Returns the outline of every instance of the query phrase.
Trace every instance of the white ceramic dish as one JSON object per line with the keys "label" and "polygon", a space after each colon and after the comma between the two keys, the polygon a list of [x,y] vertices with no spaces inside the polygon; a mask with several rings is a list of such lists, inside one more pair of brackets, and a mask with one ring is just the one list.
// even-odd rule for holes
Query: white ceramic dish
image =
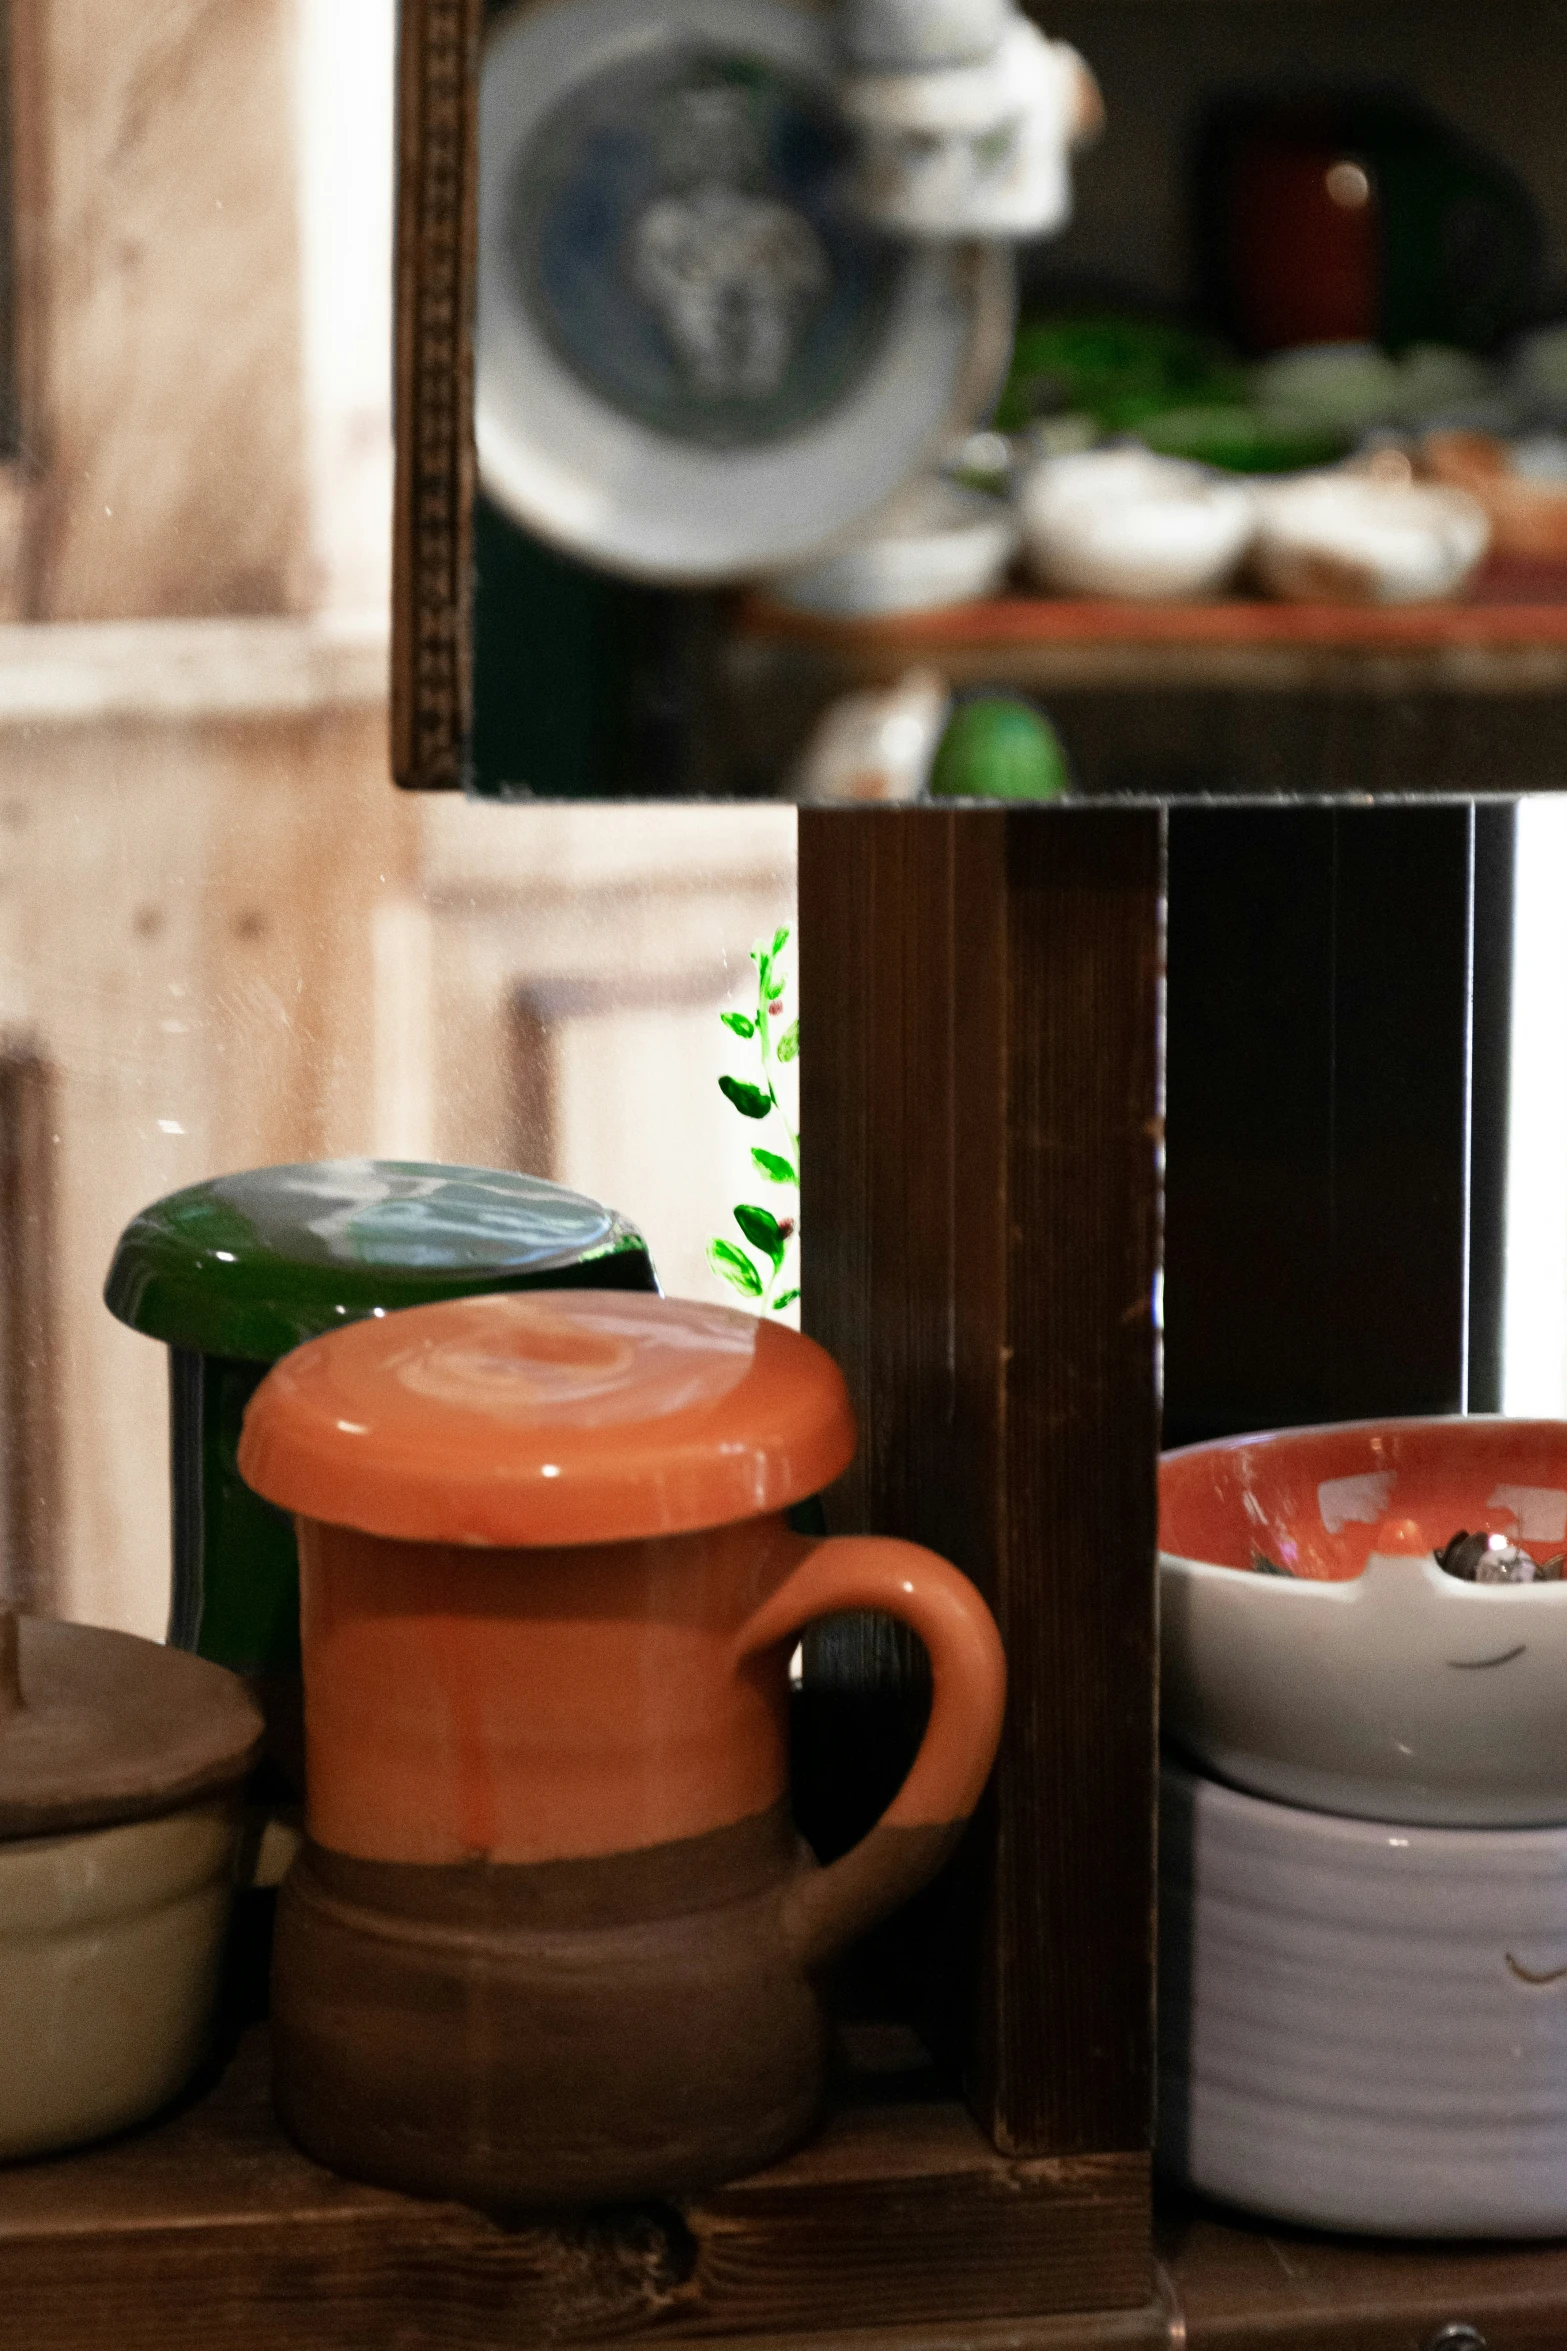
{"label": "white ceramic dish", "polygon": [[1490,524],[1483,506],[1465,491],[1443,485],[1385,480],[1346,471],[1303,476],[1260,492],[1252,566],[1261,585],[1281,600],[1382,604],[1435,600],[1455,595],[1478,565],[1490,541]]}
{"label": "white ceramic dish", "polygon": [[853,541],[808,569],[769,582],[778,601],[800,610],[828,616],[862,616],[943,608],[987,596],[1001,584],[1017,546],[1018,528],[1010,506],[1003,500],[928,476],[909,486]]}
{"label": "white ceramic dish", "polygon": [[231,1799],[95,1830],[0,1843],[0,2158],[36,2155],[101,2137],[149,2116],[179,2092],[208,2050],[225,1933],[233,1900],[242,1815]]}
{"label": "white ceramic dish", "polygon": [[1193,598],[1217,593],[1231,582],[1252,541],[1256,502],[1249,486],[1189,463],[1136,448],[1118,448],[1044,458],[1024,480],[1019,495],[1024,544],[1031,570],[1044,586],[1056,593],[1141,599]]}
{"label": "white ceramic dish", "polygon": [[1167,1767],[1161,1805],[1158,2159],[1168,2173],[1210,2194],[1269,2216],[1336,2230],[1456,2238],[1555,2236],[1567,2229],[1567,1829],[1506,1832],[1394,1827],[1275,1805]]}
{"label": "white ceramic dish", "polygon": [[859,135],[860,155],[855,192],[866,215],[893,235],[930,239],[961,237],[1033,238],[1059,231],[1071,214],[1070,152],[1094,136],[1104,121],[1103,99],[1082,58],[1065,43],[1051,41],[1016,10],[1009,11],[992,53],[981,60],[933,71],[851,74],[842,90],[843,109]]}
{"label": "white ceramic dish", "polygon": [[[1165,1730],[1185,1751],[1234,1784],[1290,1803],[1385,1821],[1504,1827],[1567,1823],[1567,1581],[1490,1586],[1455,1580],[1430,1555],[1462,1529],[1503,1531],[1543,1562],[1567,1540],[1567,1424],[1477,1418],[1347,1424],[1186,1448],[1161,1462],[1161,1708]],[[1282,1575],[1252,1571],[1253,1554],[1298,1571]]]}
{"label": "white ceramic dish", "polygon": [[674,582],[724,581],[804,560],[834,544],[967,429],[998,388],[1011,354],[1014,280],[1010,258],[998,248],[891,249],[854,221],[835,194],[849,142],[834,113],[835,58],[828,15],[775,0],[665,0],[651,20],[642,0],[559,0],[503,17],[487,42],[480,101],[475,427],[483,486],[515,521],[570,552],[624,574]]}

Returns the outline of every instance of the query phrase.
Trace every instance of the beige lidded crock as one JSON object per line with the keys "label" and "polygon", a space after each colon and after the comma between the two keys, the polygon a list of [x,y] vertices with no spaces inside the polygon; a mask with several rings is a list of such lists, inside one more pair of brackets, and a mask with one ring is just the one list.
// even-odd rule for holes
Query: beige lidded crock
{"label": "beige lidded crock", "polygon": [[237,1678],[216,1665],[125,1634],[0,1612],[0,2158],[42,2154],[97,2138],[146,2118],[182,2090],[209,2047],[242,1829],[240,1786],[260,1746],[261,1717]]}

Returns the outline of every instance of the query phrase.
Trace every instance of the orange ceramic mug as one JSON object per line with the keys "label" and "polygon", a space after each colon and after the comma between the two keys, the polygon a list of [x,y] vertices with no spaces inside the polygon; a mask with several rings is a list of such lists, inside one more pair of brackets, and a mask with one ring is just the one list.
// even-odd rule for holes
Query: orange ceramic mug
{"label": "orange ceramic mug", "polygon": [[[979,1798],[999,1739],[1005,1672],[994,1622],[968,1579],[928,1550],[886,1538],[809,1539],[788,1530],[787,1506],[833,1481],[853,1455],[854,1422],[837,1366],[809,1339],[734,1311],[641,1295],[585,1292],[456,1300],[361,1323],[299,1348],[268,1374],[248,1409],[239,1460],[248,1482],[299,1518],[306,1702],[307,1844],[280,1903],[273,1999],[279,2101],[301,2143],[337,2168],[413,2189],[500,2205],[673,2193],[766,2161],[808,2130],[820,2100],[825,2029],[813,1978],[823,1962],[935,1872]],[[797,1843],[787,1803],[787,1656],[806,1623],[868,1607],[910,1624],[932,1659],[931,1722],[902,1790],[860,1846],[822,1870]]]}

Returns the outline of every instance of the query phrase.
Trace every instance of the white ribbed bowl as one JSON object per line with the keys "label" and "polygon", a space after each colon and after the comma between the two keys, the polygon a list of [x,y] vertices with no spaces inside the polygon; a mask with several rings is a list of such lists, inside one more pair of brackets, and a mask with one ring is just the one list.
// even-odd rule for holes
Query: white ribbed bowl
{"label": "white ribbed bowl", "polygon": [[1166,1763],[1161,1799],[1159,2160],[1168,2173],[1214,2196],[1273,2217],[1340,2230],[1412,2236],[1552,2236],[1567,2233],[1567,1828],[1511,1830],[1395,1826],[1298,1809],[1243,1794]]}

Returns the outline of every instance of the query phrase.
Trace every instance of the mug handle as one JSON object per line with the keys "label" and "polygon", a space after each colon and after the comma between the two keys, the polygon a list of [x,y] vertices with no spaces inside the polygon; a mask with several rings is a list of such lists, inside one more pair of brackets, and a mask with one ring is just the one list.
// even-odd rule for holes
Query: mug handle
{"label": "mug handle", "polygon": [[819,1541],[739,1631],[733,1653],[735,1665],[800,1634],[814,1618],[867,1609],[894,1617],[915,1632],[929,1653],[933,1686],[930,1719],[904,1784],[874,1827],[849,1852],[822,1868],[800,1872],[784,1899],[784,1930],[803,1965],[825,1962],[929,1881],[952,1852],[983,1791],[1000,1741],[1007,1670],[1000,1636],[989,1609],[972,1583],[938,1554],[898,1538],[844,1536]]}

